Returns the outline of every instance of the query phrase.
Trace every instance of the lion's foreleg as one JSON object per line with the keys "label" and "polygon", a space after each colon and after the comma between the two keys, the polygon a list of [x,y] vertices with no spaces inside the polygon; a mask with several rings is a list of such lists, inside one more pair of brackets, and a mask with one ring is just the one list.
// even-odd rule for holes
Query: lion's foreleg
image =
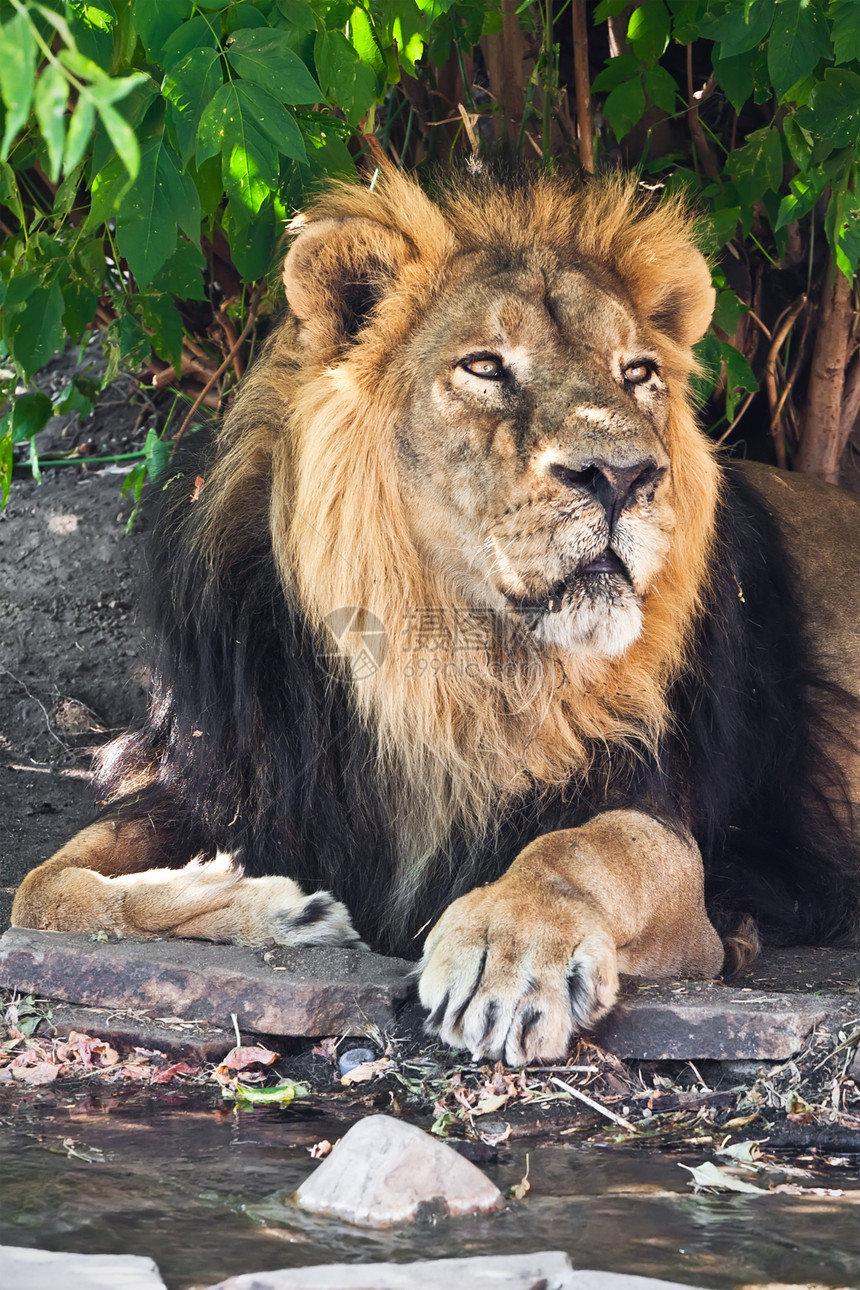
{"label": "lion's foreleg", "polygon": [[422,1002],[430,1011],[428,1027],[454,1046],[470,1048],[476,1056],[501,1057],[514,1065],[538,1058],[562,1058],[574,1033],[590,1027],[610,1010],[617,997],[619,972],[660,977],[717,974],[724,950],[704,908],[702,860],[697,846],[639,811],[611,811],[596,817],[583,827],[546,834],[524,850],[501,879],[454,902],[427,937],[419,989]]}
{"label": "lion's foreleg", "polygon": [[148,821],[118,822],[104,819],[88,827],[25,878],[14,897],[12,925],[58,931],[106,931],[119,936],[175,936],[252,945],[361,944],[344,906],[324,891],[306,896],[296,882],[286,877],[245,878],[225,855],[208,862],[193,861],[180,869],[149,868],[161,849],[158,834]]}

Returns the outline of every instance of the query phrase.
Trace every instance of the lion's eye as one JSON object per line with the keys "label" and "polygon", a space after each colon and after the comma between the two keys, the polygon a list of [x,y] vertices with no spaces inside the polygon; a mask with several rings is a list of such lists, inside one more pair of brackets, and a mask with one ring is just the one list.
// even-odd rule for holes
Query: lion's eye
{"label": "lion's eye", "polygon": [[627,365],[623,370],[623,377],[628,383],[636,385],[645,383],[653,374],[655,370],[655,366],[652,362],[645,360],[641,360]]}
{"label": "lion's eye", "polygon": [[466,358],[460,364],[464,369],[472,374],[487,380],[500,380],[505,374],[504,364],[501,358],[493,355],[479,355]]}

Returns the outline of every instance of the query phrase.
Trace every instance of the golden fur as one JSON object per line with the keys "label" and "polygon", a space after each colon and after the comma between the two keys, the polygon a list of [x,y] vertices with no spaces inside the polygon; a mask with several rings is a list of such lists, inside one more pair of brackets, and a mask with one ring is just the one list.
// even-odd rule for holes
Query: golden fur
{"label": "golden fur", "polygon": [[[688,344],[706,327],[712,301],[709,276],[691,242],[691,219],[678,199],[655,204],[628,179],[602,180],[572,195],[563,180],[539,179],[522,201],[469,188],[452,191],[439,208],[403,175],[384,176],[375,190],[338,187],[308,212],[285,272],[288,300],[308,331],[297,366],[275,374],[270,364],[251,376],[233,414],[234,424],[243,417],[244,400],[275,399],[289,412],[289,425],[260,427],[268,442],[255,453],[227,458],[206,491],[216,522],[224,501],[218,489],[238,490],[270,452],[274,480],[272,523],[284,579],[298,584],[301,601],[317,626],[338,606],[365,606],[385,624],[400,624],[413,606],[466,606],[445,571],[423,560],[404,510],[403,483],[393,437],[410,386],[392,359],[420,319],[448,291],[452,264],[463,250],[496,239],[514,250],[538,248],[549,264],[564,263],[573,244],[580,262],[607,267],[623,283],[642,326],[642,344],[658,347],[670,397],[667,428],[676,523],[666,564],[645,599],[642,636],[618,658],[551,653],[536,670],[533,651],[523,647],[499,680],[482,668],[477,676],[405,675],[399,651],[392,649],[379,671],[356,689],[367,724],[376,734],[383,776],[404,786],[403,871],[435,852],[456,820],[477,831],[532,779],[544,785],[562,783],[586,767],[590,747],[642,740],[654,747],[666,728],[666,689],[684,664],[706,573],[719,478],[710,447],[696,426],[687,382],[695,364]],[[360,346],[344,355],[327,328],[329,314],[301,273],[319,238],[336,247],[336,232],[349,221],[362,221],[363,242],[356,253],[387,264],[403,256]],[[648,324],[672,291],[675,316],[684,318],[682,335],[671,337]],[[419,802],[408,786],[423,785]]]}

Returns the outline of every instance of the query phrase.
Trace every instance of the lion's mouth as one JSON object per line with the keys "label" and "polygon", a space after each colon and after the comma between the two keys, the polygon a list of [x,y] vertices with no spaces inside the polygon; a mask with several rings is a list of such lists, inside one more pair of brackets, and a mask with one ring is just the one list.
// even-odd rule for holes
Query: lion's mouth
{"label": "lion's mouth", "polygon": [[617,554],[607,547],[604,551],[548,588],[543,596],[522,596],[507,590],[502,591],[513,609],[529,618],[548,613],[558,613],[575,593],[583,590],[599,594],[609,577],[621,576],[630,584],[632,580],[626,566]]}

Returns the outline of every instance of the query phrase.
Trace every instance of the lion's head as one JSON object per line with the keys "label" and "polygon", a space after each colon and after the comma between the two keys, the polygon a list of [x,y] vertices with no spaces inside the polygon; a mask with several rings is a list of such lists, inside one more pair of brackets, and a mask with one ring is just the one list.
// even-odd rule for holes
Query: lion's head
{"label": "lion's head", "polygon": [[[303,217],[283,271],[293,322],[278,335],[269,361],[252,374],[226,427],[255,420],[258,452],[271,457],[274,480],[271,522],[281,572],[322,634],[332,612],[353,605],[371,611],[388,633],[388,651],[373,674],[354,683],[355,701],[375,735],[385,772],[403,777],[412,852],[435,849],[455,817],[484,828],[496,804],[533,781],[558,784],[583,771],[594,745],[657,739],[665,726],[665,690],[683,664],[704,585],[717,490],[716,462],[692,415],[687,381],[694,365],[691,347],[708,326],[714,298],[708,268],[692,241],[690,219],[678,201],[656,203],[629,180],[596,181],[580,188],[558,178],[538,177],[517,185],[477,177],[448,189],[434,202],[404,176],[392,173],[370,188],[338,186]],[[429,648],[442,666],[419,668],[414,615],[454,616]],[[474,630],[479,621],[493,623],[488,637]],[[222,470],[242,472],[234,457]]]}

